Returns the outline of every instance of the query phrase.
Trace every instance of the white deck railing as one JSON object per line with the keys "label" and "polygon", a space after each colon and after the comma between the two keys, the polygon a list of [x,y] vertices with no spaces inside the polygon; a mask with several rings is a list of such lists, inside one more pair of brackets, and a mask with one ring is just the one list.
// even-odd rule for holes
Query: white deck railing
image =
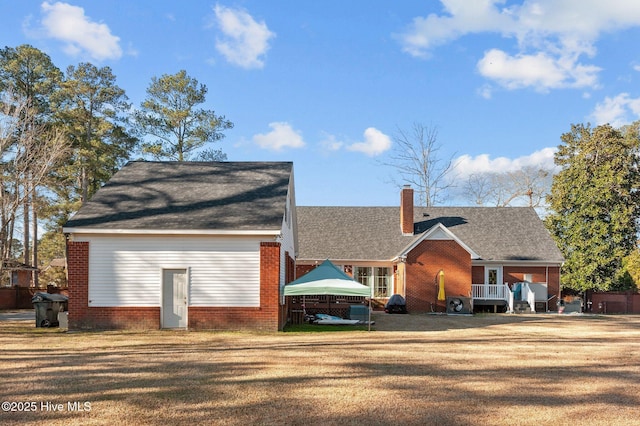
{"label": "white deck railing", "polygon": [[495,285],[485,284],[472,284],[472,298],[474,299],[495,300],[506,301],[507,305],[507,312],[513,312],[514,300],[514,294],[506,284],[499,284]]}
{"label": "white deck railing", "polygon": [[521,299],[527,301],[531,310],[532,313],[535,313],[535,294],[533,290],[532,290],[527,282],[522,283],[522,295]]}
{"label": "white deck railing", "polygon": [[535,313],[536,294],[526,281],[520,284],[520,297],[516,300],[516,296],[507,284],[492,285],[486,284],[472,284],[472,299],[497,300],[503,300],[507,302],[507,312],[512,312],[514,307],[515,302],[520,300],[528,302],[531,311]]}
{"label": "white deck railing", "polygon": [[499,300],[508,300],[510,290],[508,286],[504,284],[493,285],[485,284],[472,284],[472,298],[476,299]]}

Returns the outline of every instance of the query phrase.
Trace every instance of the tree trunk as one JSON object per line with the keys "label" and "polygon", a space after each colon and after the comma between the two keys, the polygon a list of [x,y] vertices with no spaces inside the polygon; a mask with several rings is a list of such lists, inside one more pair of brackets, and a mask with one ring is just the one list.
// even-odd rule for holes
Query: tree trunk
{"label": "tree trunk", "polygon": [[23,245],[24,243],[23,251],[24,249],[24,263],[28,265],[30,262],[30,249],[29,245],[30,241],[30,221],[29,186],[28,182],[25,182],[24,187],[24,191],[25,191],[23,208],[24,228],[23,230],[24,234]]}
{"label": "tree trunk", "polygon": [[[33,208],[33,261],[32,265],[36,268],[38,268],[38,218],[37,211],[35,203],[37,198],[36,190],[34,187],[33,196],[34,203]],[[32,281],[37,289],[39,286],[39,270],[35,269],[37,270],[32,271]]]}

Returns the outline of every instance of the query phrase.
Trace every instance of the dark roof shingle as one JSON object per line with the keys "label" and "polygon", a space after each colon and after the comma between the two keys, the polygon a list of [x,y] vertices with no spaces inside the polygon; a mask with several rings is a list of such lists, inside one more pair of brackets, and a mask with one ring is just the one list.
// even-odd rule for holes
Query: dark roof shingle
{"label": "dark roof shingle", "polygon": [[281,228],[292,171],[292,162],[157,162],[135,161],[127,164],[119,171],[66,223],[65,228],[82,228],[148,230],[276,230]]}
{"label": "dark roof shingle", "polygon": [[533,208],[451,207],[438,207],[426,208],[415,206],[414,211],[414,236],[403,236],[400,229],[400,207],[297,207],[299,250],[299,259],[372,260],[390,260],[437,223],[441,223],[484,260],[507,261],[529,261],[562,262],[563,257],[544,225]]}

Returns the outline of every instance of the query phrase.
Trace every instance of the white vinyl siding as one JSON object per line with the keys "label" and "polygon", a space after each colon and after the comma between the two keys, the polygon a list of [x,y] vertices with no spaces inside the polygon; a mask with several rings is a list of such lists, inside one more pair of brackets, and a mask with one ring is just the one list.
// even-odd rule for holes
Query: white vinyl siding
{"label": "white vinyl siding", "polygon": [[89,306],[159,306],[161,302],[161,289],[162,269],[183,268],[189,270],[189,306],[232,307],[260,307],[260,239],[246,237],[242,238],[183,236],[135,236],[107,237],[94,235],[81,238],[89,243]]}

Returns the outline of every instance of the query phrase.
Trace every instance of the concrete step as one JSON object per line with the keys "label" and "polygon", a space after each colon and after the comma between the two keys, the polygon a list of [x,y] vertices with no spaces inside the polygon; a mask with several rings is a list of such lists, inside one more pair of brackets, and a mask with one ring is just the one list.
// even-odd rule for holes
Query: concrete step
{"label": "concrete step", "polygon": [[526,301],[515,301],[513,309],[514,313],[519,314],[528,314],[532,313],[531,308],[528,302]]}

